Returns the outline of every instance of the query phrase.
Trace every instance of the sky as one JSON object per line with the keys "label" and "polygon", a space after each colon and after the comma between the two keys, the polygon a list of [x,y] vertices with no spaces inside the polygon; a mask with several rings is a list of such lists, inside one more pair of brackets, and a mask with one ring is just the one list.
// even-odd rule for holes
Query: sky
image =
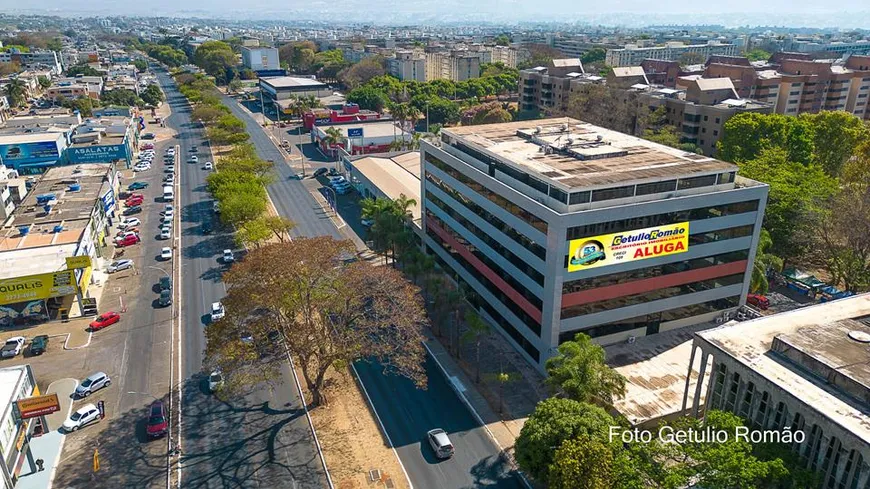
{"label": "sky", "polygon": [[599,23],[610,25],[639,25],[660,23],[712,23],[738,25],[803,25],[815,27],[839,26],[845,28],[870,27],[870,4],[865,0],[841,0],[836,3],[836,10],[821,8],[831,5],[815,0],[730,0],[723,2],[704,2],[680,0],[615,0],[601,1],[551,0],[406,0],[400,3],[393,0],[307,0],[303,2],[291,0],[151,0],[131,2],[112,0],[37,0],[31,4],[15,0],[0,0],[0,11],[8,13],[24,13],[62,15],[132,15],[225,18],[335,21],[339,24],[353,22],[401,23],[480,22],[558,21]]}

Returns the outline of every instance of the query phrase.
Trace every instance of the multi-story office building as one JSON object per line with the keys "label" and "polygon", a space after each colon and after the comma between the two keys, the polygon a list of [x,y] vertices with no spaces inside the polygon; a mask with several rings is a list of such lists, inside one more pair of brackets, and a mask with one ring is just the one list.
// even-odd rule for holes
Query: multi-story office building
{"label": "multi-story office building", "polygon": [[51,70],[52,74],[59,75],[62,71],[62,67],[57,54],[55,51],[47,51],[23,52],[14,49],[4,52],[0,52],[0,63],[17,63],[21,68],[28,69],[38,69],[43,68]]}
{"label": "multi-story office building", "polygon": [[263,47],[248,47],[242,46],[241,51],[242,63],[244,67],[256,72],[280,70],[279,54],[277,48]]}
{"label": "multi-story office building", "polygon": [[866,40],[860,40],[847,42],[841,41],[796,40],[792,40],[786,43],[787,50],[804,53],[819,52],[826,52],[835,53],[839,55],[847,54],[870,55],[870,41]]}
{"label": "multi-story office building", "polygon": [[870,339],[870,295],[865,294],[696,333],[694,337],[690,362],[700,374],[693,390],[686,386],[682,407],[697,415],[708,409],[730,411],[745,419],[756,429],[781,431],[787,428],[793,433],[803,432],[803,440],[786,446],[797,454],[805,467],[818,473],[822,477],[820,488],[870,489],[870,418],[866,403],[870,396],[870,357],[867,350]]}
{"label": "multi-story office building", "polygon": [[611,67],[636,66],[646,59],[667,60],[671,61],[678,60],[683,55],[689,53],[696,53],[706,57],[717,55],[734,56],[739,53],[738,45],[721,43],[717,41],[710,41],[706,44],[688,45],[678,42],[668,42],[664,46],[648,47],[641,47],[630,44],[621,49],[611,49],[607,51],[605,63]]}
{"label": "multi-story office building", "polygon": [[471,299],[482,315],[498,327],[524,357],[540,369],[558,345],[582,332],[604,345],[712,320],[744,304],[768,192],[766,185],[737,176],[737,165],[685,152],[567,118],[442,129],[441,145],[422,144],[423,186],[422,192],[424,243],[442,267],[473,291]]}
{"label": "multi-story office building", "polygon": [[429,81],[437,79],[446,79],[458,82],[480,77],[480,56],[476,53],[470,52],[463,50],[455,50],[447,52],[434,52],[426,53],[426,80]]}
{"label": "multi-story office building", "polygon": [[403,81],[410,80],[422,82],[426,82],[426,59],[423,55],[407,50],[401,50],[395,52],[395,57],[386,59],[387,69],[390,74]]}

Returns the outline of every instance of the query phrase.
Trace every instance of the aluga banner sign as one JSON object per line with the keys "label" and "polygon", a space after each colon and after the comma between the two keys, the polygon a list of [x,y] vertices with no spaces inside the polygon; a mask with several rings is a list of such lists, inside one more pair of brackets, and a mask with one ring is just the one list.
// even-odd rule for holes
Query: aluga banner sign
{"label": "aluga banner sign", "polygon": [[683,222],[673,224],[573,240],[569,244],[569,256],[568,271],[571,272],[650,258],[682,253],[688,250],[689,222]]}

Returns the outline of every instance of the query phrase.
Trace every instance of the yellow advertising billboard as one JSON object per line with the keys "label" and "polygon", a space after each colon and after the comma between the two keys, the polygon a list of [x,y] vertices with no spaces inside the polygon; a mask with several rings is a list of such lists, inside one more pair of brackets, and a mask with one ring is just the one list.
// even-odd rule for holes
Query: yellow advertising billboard
{"label": "yellow advertising billboard", "polygon": [[77,255],[79,256],[66,257],[66,264],[68,269],[79,269],[86,268],[91,266],[91,261],[90,256],[86,255]]}
{"label": "yellow advertising billboard", "polygon": [[688,248],[689,222],[673,224],[572,240],[569,244],[569,256],[568,271],[571,272],[645,259],[686,252]]}
{"label": "yellow advertising billboard", "polygon": [[0,280],[0,305],[12,304],[20,302],[59,297],[73,294],[77,292],[74,270],[64,270],[56,272]]}

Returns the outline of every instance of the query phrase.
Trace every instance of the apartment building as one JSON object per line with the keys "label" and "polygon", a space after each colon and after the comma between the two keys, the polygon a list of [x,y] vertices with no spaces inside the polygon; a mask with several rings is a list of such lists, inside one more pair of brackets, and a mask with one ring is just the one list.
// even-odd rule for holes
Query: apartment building
{"label": "apartment building", "polygon": [[422,82],[426,82],[426,58],[423,54],[408,50],[400,50],[395,53],[395,58],[388,58],[386,61],[388,73],[403,81],[409,80]]}
{"label": "apartment building", "polygon": [[438,79],[447,79],[457,82],[480,77],[480,57],[477,53],[473,53],[463,50],[451,50],[453,51],[435,52],[426,53],[426,81],[430,81]]}
{"label": "apartment building", "polygon": [[278,50],[276,48],[262,47],[241,47],[241,51],[242,63],[245,68],[255,71],[255,72],[279,70],[280,66]]}
{"label": "apartment building", "polygon": [[554,59],[545,67],[537,67],[520,71],[520,109],[524,111],[532,111],[536,110],[542,112],[553,109],[566,109],[574,85],[580,81],[585,72],[581,61],[576,58],[567,58],[565,59]]}
{"label": "apartment building", "polygon": [[700,373],[694,390],[690,391],[687,378],[682,406],[697,416],[709,409],[729,411],[747,420],[749,425],[761,430],[802,432],[804,436],[800,441],[785,446],[797,454],[804,467],[820,474],[822,480],[818,487],[862,489],[870,488],[870,424],[866,403],[870,396],[870,365],[866,349],[870,340],[870,295],[864,294],[696,333],[693,339],[690,362]]}
{"label": "apartment building", "polygon": [[686,45],[680,42],[667,42],[664,46],[646,47],[630,44],[621,49],[609,49],[606,53],[605,63],[610,67],[639,66],[644,59],[651,59],[673,61],[679,60],[682,55],[689,53],[696,53],[706,57],[717,55],[735,56],[739,54],[739,49],[737,45],[715,41],[710,41],[705,44]]}
{"label": "apartment building", "polygon": [[52,51],[47,51],[21,52],[16,49],[4,52],[0,52],[0,63],[17,63],[22,69],[47,69],[51,70],[52,74],[58,75],[63,71],[60,61],[56,52]]}
{"label": "apartment building", "polygon": [[870,55],[870,41],[866,40],[846,41],[829,41],[796,39],[786,43],[787,50],[801,53],[822,52],[826,52],[835,53],[839,55],[849,54]]}
{"label": "apartment building", "polygon": [[604,346],[708,321],[744,304],[768,193],[766,185],[737,176],[737,165],[685,152],[568,118],[550,119],[443,129],[440,146],[422,142],[423,187],[422,192],[424,243],[441,267],[472,292],[470,300],[525,359],[541,370],[558,345],[582,332]]}

